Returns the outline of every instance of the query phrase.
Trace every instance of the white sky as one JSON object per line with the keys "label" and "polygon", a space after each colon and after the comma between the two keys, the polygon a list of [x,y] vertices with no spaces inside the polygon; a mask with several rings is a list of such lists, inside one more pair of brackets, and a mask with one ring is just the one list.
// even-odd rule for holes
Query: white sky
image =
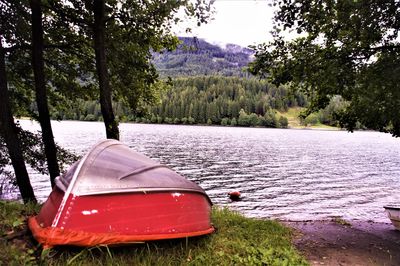
{"label": "white sky", "polygon": [[272,8],[268,6],[268,0],[216,0],[214,4],[215,12],[214,19],[207,24],[204,24],[199,27],[195,27],[191,24],[192,34],[184,34],[184,31],[188,25],[181,25],[174,31],[180,36],[194,36],[207,40],[208,42],[221,44],[232,43],[245,47],[249,45],[261,43],[269,41],[271,35],[269,33],[272,29],[272,22],[273,12]]}

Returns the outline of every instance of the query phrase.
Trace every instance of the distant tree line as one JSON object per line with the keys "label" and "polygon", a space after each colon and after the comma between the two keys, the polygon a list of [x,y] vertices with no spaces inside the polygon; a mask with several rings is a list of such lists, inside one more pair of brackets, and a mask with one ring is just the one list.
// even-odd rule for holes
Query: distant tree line
{"label": "distant tree line", "polygon": [[[171,86],[160,94],[158,104],[145,106],[142,110],[134,112],[123,102],[117,102],[113,105],[116,116],[120,121],[128,121],[148,123],[191,124],[198,124],[244,126],[281,127],[287,127],[288,122],[286,117],[277,115],[275,110],[284,111],[291,107],[303,107],[308,103],[302,94],[296,94],[290,95],[285,87],[277,87],[269,85],[266,81],[234,77],[210,76],[197,76],[199,77],[178,78],[173,81]],[[63,110],[52,110],[52,118],[60,120],[75,120],[98,121],[102,119],[99,101],[90,101],[78,100],[70,103],[70,107]]]}
{"label": "distant tree line", "polygon": [[159,123],[208,124],[218,125],[247,126],[257,126],[274,127],[287,126],[287,119],[284,123],[285,118],[277,117],[274,110],[286,110],[290,107],[297,106],[303,106],[307,103],[302,95],[288,95],[288,91],[283,87],[278,88],[271,86],[266,82],[255,79],[249,79],[234,77],[206,76],[201,77],[185,78],[176,79],[173,83],[173,88],[165,92],[161,99],[161,103],[152,107],[149,113],[151,122],[155,120]]}

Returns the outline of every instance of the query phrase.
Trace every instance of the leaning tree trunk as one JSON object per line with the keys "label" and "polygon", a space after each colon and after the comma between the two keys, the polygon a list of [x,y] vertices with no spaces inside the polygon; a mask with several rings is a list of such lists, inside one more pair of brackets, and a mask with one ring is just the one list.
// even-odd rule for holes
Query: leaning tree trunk
{"label": "leaning tree trunk", "polygon": [[0,97],[1,101],[0,108],[0,132],[4,139],[6,144],[15,174],[18,187],[22,198],[25,203],[30,202],[36,202],[36,199],[29,178],[25,164],[21,147],[21,144],[19,140],[16,126],[13,119],[9,95],[7,85],[7,80],[5,66],[5,57],[4,50],[0,40]]}
{"label": "leaning tree trunk", "polygon": [[94,46],[96,62],[96,70],[98,75],[100,92],[100,98],[101,110],[106,129],[106,137],[113,139],[119,139],[119,133],[118,124],[115,118],[114,113],[112,107],[112,94],[110,85],[106,59],[105,46],[105,4],[104,0],[93,0],[92,4],[92,8],[94,16],[93,34],[94,40]]}
{"label": "leaning tree trunk", "polygon": [[52,130],[47,100],[46,85],[45,81],[43,51],[44,46],[43,41],[42,12],[40,0],[31,0],[30,3],[32,14],[32,64],[35,81],[36,100],[39,116],[39,121],[42,131],[42,140],[44,144],[51,184],[53,188],[55,179],[60,173],[60,172],[57,160],[57,151]]}

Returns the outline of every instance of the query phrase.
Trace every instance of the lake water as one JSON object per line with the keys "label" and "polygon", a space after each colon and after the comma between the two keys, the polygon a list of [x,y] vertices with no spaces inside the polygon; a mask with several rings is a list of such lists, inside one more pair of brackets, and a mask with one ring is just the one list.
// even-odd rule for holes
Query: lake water
{"label": "lake water", "polygon": [[[369,220],[377,222],[389,222],[383,209],[384,205],[400,202],[400,140],[379,132],[360,132],[304,130],[187,126],[135,124],[120,124],[121,140],[133,149],[169,166],[204,188],[214,204],[229,207],[251,217],[288,219],[295,220],[313,220],[339,216],[351,220]],[[83,154],[98,141],[105,138],[103,123],[92,122],[62,121],[52,123],[56,141],[63,146],[79,154]],[[35,192],[40,201],[44,201],[50,192],[49,178],[31,172]],[[242,191],[243,199],[237,202],[232,202],[227,198],[227,193],[234,190]],[[38,125],[29,121],[21,121],[22,127],[32,130],[39,129]],[[16,193],[8,195],[16,198]]]}

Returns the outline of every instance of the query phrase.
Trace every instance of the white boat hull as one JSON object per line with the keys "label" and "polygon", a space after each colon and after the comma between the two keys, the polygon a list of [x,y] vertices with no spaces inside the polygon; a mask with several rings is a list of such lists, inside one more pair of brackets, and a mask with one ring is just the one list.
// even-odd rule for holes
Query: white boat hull
{"label": "white boat hull", "polygon": [[386,206],[385,208],[384,206],[386,213],[387,211],[388,216],[395,228],[396,229],[400,231],[400,207],[396,207]]}

